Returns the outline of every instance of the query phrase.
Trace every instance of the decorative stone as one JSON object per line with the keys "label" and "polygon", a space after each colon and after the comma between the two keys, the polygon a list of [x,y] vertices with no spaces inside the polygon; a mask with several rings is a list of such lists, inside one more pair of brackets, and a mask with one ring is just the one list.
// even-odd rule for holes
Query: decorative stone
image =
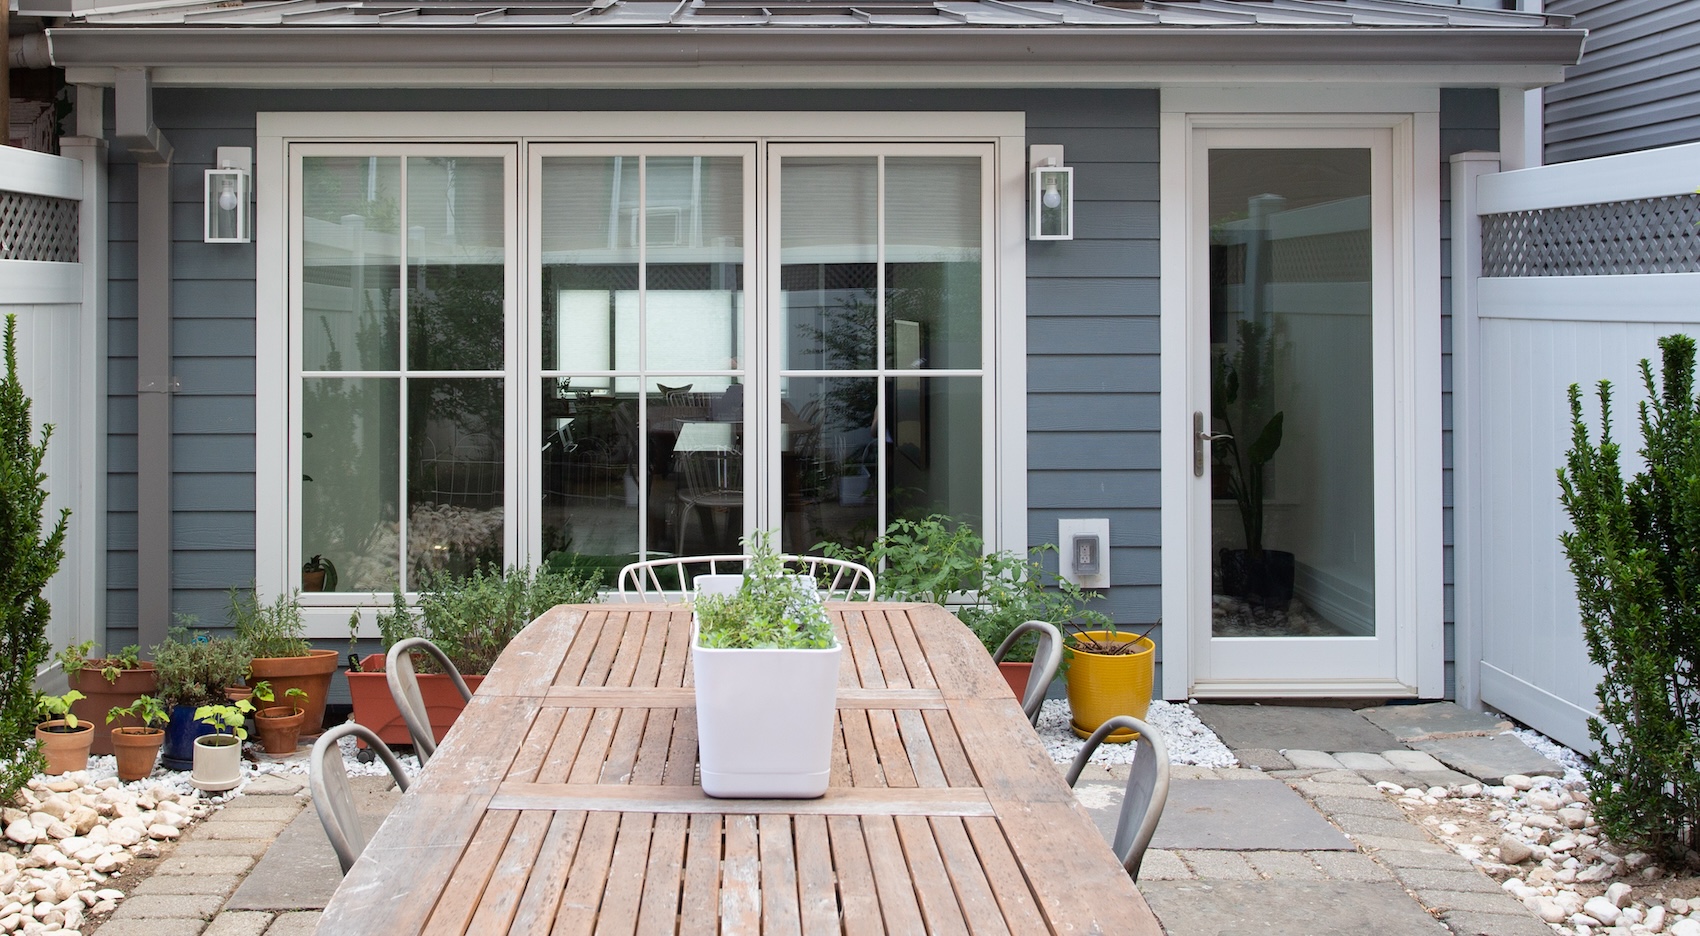
{"label": "decorative stone", "polygon": [[156,823],[148,828],[147,832],[150,837],[157,840],[165,840],[177,838],[181,833],[176,827],[165,823]]}
{"label": "decorative stone", "polygon": [[19,820],[8,825],[5,832],[6,837],[12,841],[21,844],[30,844],[36,841],[39,833],[35,826],[27,820]]}
{"label": "decorative stone", "polygon": [[1700,936],[1700,921],[1691,918],[1678,921],[1671,925],[1667,932],[1672,936]]}
{"label": "decorative stone", "polygon": [[94,895],[97,899],[103,901],[107,900],[116,901],[122,900],[125,896],[123,892],[115,889],[108,888],[95,891]]}
{"label": "decorative stone", "polygon": [[1558,810],[1557,817],[1567,828],[1575,830],[1584,828],[1587,824],[1588,816],[1585,810],[1573,806]]}
{"label": "decorative stone", "polygon": [[1505,835],[1499,840],[1499,857],[1504,863],[1515,865],[1528,860],[1532,855],[1532,851],[1528,845],[1513,836]]}
{"label": "decorative stone", "polygon": [[80,788],[81,784],[80,780],[76,779],[76,774],[50,779],[43,785],[49,790],[56,793],[66,793],[74,791]]}
{"label": "decorative stone", "polygon": [[1551,897],[1541,896],[1536,896],[1524,899],[1524,905],[1539,916],[1545,922],[1552,924],[1562,924],[1569,915],[1561,904]]}
{"label": "decorative stone", "polygon": [[1654,905],[1647,910],[1643,923],[1650,932],[1659,933],[1664,927],[1666,916],[1666,908],[1661,905]]}
{"label": "decorative stone", "polygon": [[1529,776],[1518,774],[1513,774],[1502,777],[1503,785],[1517,791],[1527,791],[1532,789],[1534,781]]}
{"label": "decorative stone", "polygon": [[1620,915],[1620,908],[1611,901],[1603,897],[1594,897],[1588,899],[1584,904],[1582,913],[1592,917],[1600,923],[1609,926],[1614,925]]}
{"label": "decorative stone", "polygon": [[109,833],[112,843],[121,846],[128,846],[136,844],[143,838],[143,833],[131,827],[114,825],[109,828]]}
{"label": "decorative stone", "polygon": [[1576,878],[1577,883],[1598,883],[1609,879],[1614,876],[1613,866],[1606,864],[1597,864],[1577,873]]}
{"label": "decorative stone", "polygon": [[1609,885],[1603,896],[1617,907],[1621,909],[1629,904],[1632,887],[1624,883],[1619,882]]}

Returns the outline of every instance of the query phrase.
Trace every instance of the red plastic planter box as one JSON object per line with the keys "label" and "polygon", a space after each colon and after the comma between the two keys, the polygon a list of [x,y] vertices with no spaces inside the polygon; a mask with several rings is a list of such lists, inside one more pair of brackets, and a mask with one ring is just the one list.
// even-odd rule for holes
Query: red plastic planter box
{"label": "red plastic planter box", "polygon": [[[362,672],[347,672],[352,700],[355,721],[372,730],[388,745],[411,744],[412,739],[389,691],[385,671],[385,655],[373,654],[361,659]],[[418,674],[418,680],[435,739],[440,742],[466,705],[448,675]],[[468,675],[463,677],[469,688],[476,691],[485,677],[481,675]]]}

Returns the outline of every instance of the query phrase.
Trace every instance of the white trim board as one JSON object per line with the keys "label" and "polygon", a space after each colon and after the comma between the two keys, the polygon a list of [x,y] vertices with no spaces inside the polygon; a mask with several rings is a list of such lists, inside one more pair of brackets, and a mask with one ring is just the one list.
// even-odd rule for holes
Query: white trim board
{"label": "white trim board", "polygon": [[1690,325],[1696,320],[1695,296],[1700,294],[1700,272],[1677,273],[1535,277],[1480,277],[1476,279],[1477,301],[1481,319],[1524,319],[1528,320],[1633,322]]}
{"label": "white trim board", "polygon": [[79,304],[83,298],[83,264],[77,263],[0,259],[0,296],[5,306]]}
{"label": "white trim board", "polygon": [[1697,186],[1695,166],[1700,166],[1700,141],[1651,150],[1501,172],[1479,179],[1477,212],[1483,215],[1688,194]]}
{"label": "white trim board", "polygon": [[638,141],[742,140],[759,137],[790,141],[923,140],[953,140],[982,137],[1025,137],[1026,118],[1024,112],[802,112],[614,111],[568,112],[261,112],[256,115],[257,137],[280,136],[298,142],[356,139],[377,142],[411,140],[450,141],[523,138],[528,142],[585,142],[607,139]]}

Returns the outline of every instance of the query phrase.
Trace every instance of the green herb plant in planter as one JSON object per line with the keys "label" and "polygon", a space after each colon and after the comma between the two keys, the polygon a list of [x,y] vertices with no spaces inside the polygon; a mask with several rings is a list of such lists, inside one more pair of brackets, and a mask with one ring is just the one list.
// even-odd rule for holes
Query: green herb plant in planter
{"label": "green herb plant in planter", "polygon": [[771,544],[772,533],[761,532],[744,541],[750,557],[736,593],[700,596],[695,602],[692,641],[700,768],[703,791],[711,796],[811,798],[823,795],[828,785],[841,646],[811,580],[789,572]]}
{"label": "green herb plant in planter", "polygon": [[164,726],[169,722],[169,714],[159,700],[149,695],[141,695],[128,706],[111,708],[105,718],[109,726],[121,719],[140,723],[135,725],[113,727],[111,733],[112,744],[117,762],[118,779],[128,782],[143,779],[152,773],[165,737]]}
{"label": "green herb plant in planter", "polygon": [[83,697],[71,709],[79,718],[95,724],[90,753],[100,755],[115,753],[110,737],[113,728],[140,725],[138,720],[126,717],[110,724],[102,718],[115,707],[124,707],[130,700],[157,692],[157,675],[152,662],[142,662],[137,646],[129,646],[102,656],[94,654],[95,642],[91,640],[66,647],[57,656],[66,674],[68,688],[81,692]]}
{"label": "green herb plant in planter", "polygon": [[269,605],[262,602],[257,591],[231,589],[229,619],[237,637],[251,657],[250,679],[269,681],[276,692],[287,694],[287,689],[296,688],[306,693],[302,732],[315,736],[322,726],[324,709],[332,676],[337,671],[339,655],[335,650],[316,650],[307,642],[298,594],[280,595]]}
{"label": "green herb plant in planter", "polygon": [[255,707],[245,699],[233,703],[201,705],[195,710],[194,717],[197,722],[211,726],[212,732],[195,738],[191,783],[204,792],[216,792],[231,789],[241,781],[241,743],[248,736],[243,724]]}
{"label": "green herb plant in planter", "polygon": [[296,750],[304,715],[303,705],[307,697],[305,691],[290,686],[284,693],[286,705],[271,705],[275,700],[274,692],[269,682],[262,681],[253,686],[253,698],[269,704],[257,708],[254,714],[254,721],[266,753],[275,756],[291,754]]}
{"label": "green herb plant in planter", "polygon": [[243,645],[234,640],[177,626],[171,629],[166,640],[152,649],[158,676],[158,697],[171,714],[162,759],[168,770],[191,769],[196,736],[212,729],[193,719],[198,707],[226,702],[225,687],[243,684],[248,676],[250,659]]}
{"label": "green herb plant in planter", "polygon": [[[378,612],[376,620],[384,650],[408,637],[424,637],[438,645],[474,691],[510,641],[532,621],[556,605],[596,602],[601,580],[598,569],[545,569],[510,568],[504,571],[475,570],[471,575],[429,574],[422,583],[417,608],[397,590],[388,609]],[[411,737],[387,687],[384,652],[359,658],[359,668],[347,671],[355,721],[376,732],[387,744],[411,744]],[[433,658],[419,655],[415,661],[420,690],[435,737],[440,741],[466,704],[447,676],[442,674]],[[360,617],[350,616],[350,651],[359,637]]]}
{"label": "green herb plant in planter", "polygon": [[82,692],[71,690],[62,695],[39,694],[37,700],[37,715],[40,720],[35,729],[35,735],[46,758],[46,773],[59,774],[86,769],[93,732],[93,724],[76,716],[72,711],[73,703],[83,698]]}

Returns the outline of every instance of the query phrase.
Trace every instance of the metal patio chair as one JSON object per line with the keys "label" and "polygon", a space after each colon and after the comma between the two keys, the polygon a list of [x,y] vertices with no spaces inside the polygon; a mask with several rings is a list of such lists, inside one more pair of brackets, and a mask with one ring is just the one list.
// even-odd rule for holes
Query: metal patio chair
{"label": "metal patio chair", "polygon": [[1002,642],[993,655],[994,661],[1000,663],[1018,640],[1029,633],[1038,633],[1038,640],[1028,681],[1022,696],[1022,708],[1030,723],[1035,725],[1048,688],[1055,678],[1062,659],[1062,636],[1056,627],[1044,621],[1030,620],[1015,628]]}
{"label": "metal patio chair", "polygon": [[373,730],[357,723],[349,722],[325,731],[314,744],[309,758],[309,783],[313,802],[328,839],[336,854],[343,874],[347,873],[366,846],[366,838],[355,803],[338,740],[351,734],[364,741],[386,765],[400,790],[405,793],[409,786],[407,774],[394,754]]}
{"label": "metal patio chair", "polygon": [[1132,879],[1137,880],[1143,857],[1161,817],[1169,788],[1170,766],[1165,744],[1155,729],[1141,720],[1126,715],[1113,717],[1102,724],[1085,743],[1069,769],[1065,779],[1072,788],[1088,760],[1107,736],[1115,730],[1130,729],[1138,733],[1138,751],[1130,771],[1111,847]]}
{"label": "metal patio chair", "polygon": [[407,726],[416,753],[422,765],[435,753],[436,742],[413,664],[411,653],[416,650],[426,652],[437,660],[464,700],[470,702],[473,692],[467,685],[458,670],[443,651],[425,637],[411,637],[397,642],[387,652],[385,665],[386,681],[393,699]]}

